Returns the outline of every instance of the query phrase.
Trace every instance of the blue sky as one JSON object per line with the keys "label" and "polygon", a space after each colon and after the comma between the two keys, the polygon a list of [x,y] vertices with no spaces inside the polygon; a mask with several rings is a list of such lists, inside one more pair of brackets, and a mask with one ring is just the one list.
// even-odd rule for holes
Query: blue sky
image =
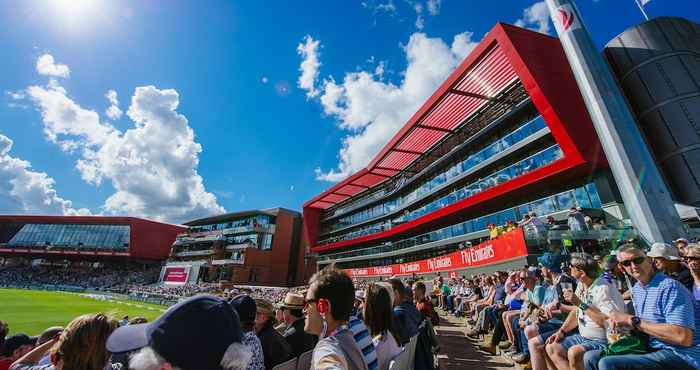
{"label": "blue sky", "polygon": [[[541,4],[535,1],[415,0],[347,2],[310,1],[301,2],[210,1],[205,3],[180,1],[28,0],[0,2],[0,42],[4,55],[0,62],[0,213],[126,214],[179,222],[217,212],[280,206],[296,209],[337,180],[363,166],[497,21],[520,24],[539,31],[554,33]],[[643,20],[633,0],[578,0],[578,6],[599,47],[626,28]],[[653,0],[646,6],[650,16],[673,15],[700,21],[697,0]],[[113,90],[116,104],[108,116],[108,90]]]}

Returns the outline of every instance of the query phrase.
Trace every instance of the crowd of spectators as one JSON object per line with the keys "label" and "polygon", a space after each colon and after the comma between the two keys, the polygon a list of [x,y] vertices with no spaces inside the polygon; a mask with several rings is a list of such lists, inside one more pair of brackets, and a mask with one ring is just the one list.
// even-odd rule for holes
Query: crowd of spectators
{"label": "crowd of spectators", "polygon": [[121,266],[64,266],[20,265],[0,267],[0,286],[7,287],[33,287],[41,285],[67,286],[85,289],[100,290],[106,290],[118,292],[125,292],[128,286],[152,284],[157,280],[160,267],[133,267],[129,268]]}
{"label": "crowd of spectators", "polygon": [[633,243],[627,243],[607,255],[547,253],[539,257],[537,266],[455,279],[435,279],[432,295],[438,307],[447,314],[463,318],[467,323],[466,334],[471,341],[479,342],[479,349],[493,355],[499,353],[525,368],[540,369],[700,369],[700,245],[679,239],[672,244],[654,243],[648,251]]}
{"label": "crowd of spectators", "polygon": [[64,328],[54,326],[35,338],[18,332],[8,337],[9,325],[0,320],[0,370],[48,370],[75,369],[86,370],[123,369],[144,370],[167,369],[195,370],[206,369],[233,369],[268,370],[290,360],[306,361],[310,369],[387,370],[392,362],[400,364],[395,368],[436,369],[436,353],[439,348],[432,325],[440,322],[422,283],[405,282],[397,278],[384,282],[354,281],[342,271],[331,267],[314,274],[307,286],[289,289],[239,287],[211,294],[197,294],[196,288],[181,286],[178,295],[196,294],[172,306],[155,321],[148,323],[142,318],[129,321],[127,316],[120,321],[100,313],[78,316]]}

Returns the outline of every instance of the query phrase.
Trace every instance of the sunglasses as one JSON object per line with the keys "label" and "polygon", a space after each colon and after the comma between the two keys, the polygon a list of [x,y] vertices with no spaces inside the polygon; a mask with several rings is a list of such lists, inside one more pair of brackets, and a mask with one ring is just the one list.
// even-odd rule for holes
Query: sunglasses
{"label": "sunglasses", "polygon": [[645,261],[646,257],[638,257],[634,258],[626,260],[622,261],[624,260],[619,261],[620,264],[625,267],[629,267],[633,264],[638,266],[642,264]]}
{"label": "sunglasses", "polygon": [[690,257],[684,257],[683,259],[687,262],[697,261],[700,260],[700,257],[694,256]]}

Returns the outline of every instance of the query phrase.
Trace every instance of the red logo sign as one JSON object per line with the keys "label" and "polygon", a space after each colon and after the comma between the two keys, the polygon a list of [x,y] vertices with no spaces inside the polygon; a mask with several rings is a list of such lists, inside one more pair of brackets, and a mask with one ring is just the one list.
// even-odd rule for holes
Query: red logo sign
{"label": "red logo sign", "polygon": [[173,284],[185,284],[188,278],[190,266],[175,266],[171,267],[166,267],[163,278],[163,282]]}
{"label": "red logo sign", "polygon": [[566,31],[571,27],[574,22],[576,17],[574,12],[565,10],[561,8],[559,10],[558,8],[560,20],[564,31]]}
{"label": "red logo sign", "polygon": [[471,267],[478,267],[502,262],[521,257],[527,256],[527,250],[521,228],[502,235],[496,239],[487,241],[468,249],[453,252],[443,256],[405,263],[374,267],[349,269],[345,270],[350,276],[355,277],[385,276],[400,275],[423,274],[441,271],[446,272],[451,272],[450,276],[457,275],[457,271],[467,269]]}

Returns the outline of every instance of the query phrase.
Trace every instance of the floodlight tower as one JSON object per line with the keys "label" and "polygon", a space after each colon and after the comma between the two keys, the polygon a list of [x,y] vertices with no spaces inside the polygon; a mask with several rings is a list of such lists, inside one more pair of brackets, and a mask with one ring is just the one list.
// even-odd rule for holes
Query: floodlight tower
{"label": "floodlight tower", "polygon": [[595,128],[626,208],[633,223],[642,238],[647,243],[670,241],[686,234],[667,187],[625,101],[622,96],[610,70],[595,46],[590,35],[582,21],[580,14],[573,0],[546,0],[552,19]]}

